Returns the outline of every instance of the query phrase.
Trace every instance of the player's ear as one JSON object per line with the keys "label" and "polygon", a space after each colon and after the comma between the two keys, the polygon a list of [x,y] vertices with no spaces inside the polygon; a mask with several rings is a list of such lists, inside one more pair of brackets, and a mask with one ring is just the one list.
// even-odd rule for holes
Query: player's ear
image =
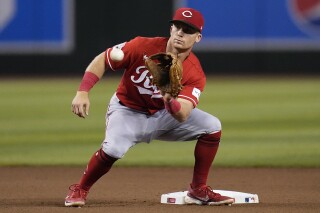
{"label": "player's ear", "polygon": [[196,42],[197,43],[201,41],[202,37],[202,34],[200,33],[198,33],[196,37],[195,43]]}

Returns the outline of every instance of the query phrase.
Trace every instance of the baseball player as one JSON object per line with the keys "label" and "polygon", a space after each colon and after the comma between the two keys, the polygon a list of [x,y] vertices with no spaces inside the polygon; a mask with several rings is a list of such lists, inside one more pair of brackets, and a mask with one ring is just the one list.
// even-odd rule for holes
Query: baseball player
{"label": "baseball player", "polygon": [[[189,187],[185,202],[189,204],[208,205],[222,205],[234,203],[234,199],[213,192],[207,184],[208,175],[219,146],[221,134],[221,123],[217,118],[197,108],[201,92],[205,89],[206,78],[199,61],[192,51],[193,45],[201,41],[204,22],[202,14],[197,10],[190,8],[178,8],[171,22],[170,37],[155,37],[151,38],[137,37],[127,42],[109,48],[94,58],[87,68],[77,92],[72,102],[72,113],[84,118],[88,115],[90,106],[89,97],[89,91],[101,78],[106,70],[125,70],[120,83],[115,93],[111,98],[106,115],[106,123],[105,138],[99,150],[93,154],[79,182],[70,186],[68,195],[65,199],[65,206],[84,206],[90,189],[97,180],[109,171],[114,163],[123,157],[130,148],[140,142],[150,143],[153,139],[171,141],[188,141],[197,140],[194,152],[195,161],[192,180]],[[177,55],[183,66],[182,88],[177,97],[173,97],[170,93],[161,91],[158,87],[152,84],[152,77],[144,62],[144,58],[160,52],[169,52]],[[113,48],[121,49],[125,57],[120,61],[114,61],[110,55]]]}

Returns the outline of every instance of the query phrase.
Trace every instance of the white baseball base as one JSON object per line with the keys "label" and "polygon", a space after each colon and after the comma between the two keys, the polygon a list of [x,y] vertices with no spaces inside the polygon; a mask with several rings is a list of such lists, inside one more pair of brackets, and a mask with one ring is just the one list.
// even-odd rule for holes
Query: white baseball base
{"label": "white baseball base", "polygon": [[[246,204],[259,203],[259,199],[257,194],[253,194],[241,192],[232,191],[222,190],[212,190],[215,192],[225,196],[231,197],[235,199],[235,203],[233,204]],[[161,203],[168,204],[175,204],[182,205],[186,204],[185,201],[185,196],[187,195],[187,191],[182,191],[180,192],[176,192],[164,194],[161,195]]]}

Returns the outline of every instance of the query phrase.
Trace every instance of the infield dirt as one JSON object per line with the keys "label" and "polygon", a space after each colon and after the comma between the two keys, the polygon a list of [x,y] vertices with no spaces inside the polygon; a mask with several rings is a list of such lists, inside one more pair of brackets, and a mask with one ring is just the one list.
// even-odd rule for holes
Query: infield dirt
{"label": "infield dirt", "polygon": [[67,194],[69,185],[78,181],[84,168],[80,167],[0,167],[0,212],[30,212],[34,213],[41,212],[113,212],[128,212],[133,213],[150,212],[154,213],[163,212],[181,212],[185,213],[198,212],[274,212],[320,212],[320,168],[307,169],[287,168],[213,168],[208,181],[214,189],[218,189],[238,191],[259,194],[260,204],[250,204],[227,206],[193,206],[160,204],[160,194],[186,190],[192,177],[192,168],[137,168],[115,167],[95,184],[89,194],[86,207],[80,208],[72,208],[64,207],[64,198]]}

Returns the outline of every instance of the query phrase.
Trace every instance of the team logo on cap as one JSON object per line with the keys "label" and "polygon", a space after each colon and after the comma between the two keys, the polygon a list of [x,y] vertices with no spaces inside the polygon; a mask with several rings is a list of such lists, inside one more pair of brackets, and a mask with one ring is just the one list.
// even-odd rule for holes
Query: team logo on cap
{"label": "team logo on cap", "polygon": [[320,0],[287,0],[287,2],[288,8],[290,12],[294,22],[298,27],[299,29],[308,34],[314,36],[320,36]]}
{"label": "team logo on cap", "polygon": [[187,10],[186,10],[182,12],[182,14],[184,17],[191,18],[193,14],[192,13],[191,11]]}

